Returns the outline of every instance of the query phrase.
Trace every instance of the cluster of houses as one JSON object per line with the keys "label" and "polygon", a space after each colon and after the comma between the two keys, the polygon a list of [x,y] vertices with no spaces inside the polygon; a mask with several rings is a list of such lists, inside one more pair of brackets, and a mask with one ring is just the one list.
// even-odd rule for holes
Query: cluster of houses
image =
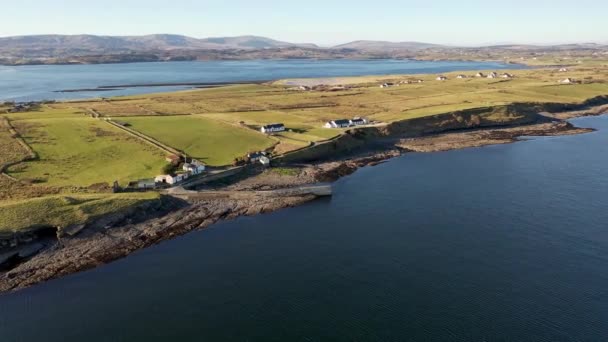
{"label": "cluster of houses", "polygon": [[[478,72],[474,77],[479,78],[486,78],[490,79],[501,78],[509,79],[514,78],[514,75],[507,73],[499,74],[495,72],[492,72],[487,75],[483,74],[482,72]],[[443,75],[439,75],[436,79],[438,81],[445,81],[449,79],[447,77]],[[461,74],[456,77],[458,79],[465,79],[470,78],[469,76],[462,74]]]}
{"label": "cluster of houses", "polygon": [[345,128],[349,127],[365,125],[368,124],[368,120],[358,117],[356,117],[352,119],[345,119],[333,120],[326,123],[324,125],[325,128]]}
{"label": "cluster of houses", "polygon": [[403,84],[409,84],[422,83],[425,81],[421,79],[417,79],[415,80],[404,80],[397,83],[387,82],[381,84],[380,87],[381,88],[387,88],[395,86],[399,86]]}
{"label": "cluster of houses", "polygon": [[275,124],[270,124],[262,126],[260,129],[261,132],[267,134],[279,133],[285,131],[286,129],[284,124],[280,123],[273,123]]}
{"label": "cluster of houses", "polygon": [[154,180],[147,180],[139,181],[138,188],[154,188],[158,185],[168,184],[169,185],[174,185],[183,181],[193,176],[201,174],[206,170],[206,166],[202,163],[196,160],[192,159],[191,161],[183,164],[182,168],[182,172],[178,172],[170,174],[156,176]]}
{"label": "cluster of houses", "polygon": [[324,92],[331,91],[329,92],[337,91],[341,91],[350,89],[350,86],[340,85],[331,85],[319,84],[321,85],[310,86],[302,85],[294,87],[288,88],[288,90],[297,91],[326,91]]}

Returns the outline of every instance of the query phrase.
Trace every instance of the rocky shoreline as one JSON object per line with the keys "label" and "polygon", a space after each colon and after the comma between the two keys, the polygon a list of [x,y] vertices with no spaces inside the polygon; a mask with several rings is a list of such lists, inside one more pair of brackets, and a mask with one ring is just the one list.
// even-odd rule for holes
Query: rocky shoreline
{"label": "rocky shoreline", "polygon": [[74,237],[64,237],[45,248],[38,254],[8,270],[0,273],[0,292],[14,291],[69,274],[93,268],[124,257],[135,251],[192,231],[206,228],[219,221],[271,212],[283,208],[296,206],[315,199],[315,195],[273,196],[264,195],[260,190],[283,189],[323,182],[332,182],[353,173],[360,167],[371,166],[410,152],[433,152],[516,142],[527,136],[550,136],[580,134],[592,131],[592,129],[578,128],[562,119],[605,113],[608,107],[604,105],[573,112],[546,115],[552,120],[520,126],[513,126],[451,131],[442,133],[426,134],[416,137],[402,137],[396,136],[384,139],[382,143],[366,149],[356,150],[351,153],[327,161],[302,164],[287,163],[278,168],[250,174],[226,184],[209,185],[208,189],[224,191],[223,195],[187,201],[169,196],[162,196],[159,202],[124,217],[111,225],[89,227]]}

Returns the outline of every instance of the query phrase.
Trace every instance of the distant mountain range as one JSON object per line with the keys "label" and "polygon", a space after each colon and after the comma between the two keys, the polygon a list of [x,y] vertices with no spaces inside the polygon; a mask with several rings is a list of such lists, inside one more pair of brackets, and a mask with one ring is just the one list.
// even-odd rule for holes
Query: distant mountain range
{"label": "distant mountain range", "polygon": [[16,65],[29,64],[63,64],[116,63],[157,61],[226,59],[230,60],[270,58],[418,58],[422,56],[429,59],[456,58],[470,59],[476,57],[476,53],[484,53],[483,58],[491,58],[488,53],[498,56],[502,54],[545,51],[568,51],[581,50],[604,51],[607,46],[596,44],[571,44],[554,46],[522,45],[515,44],[480,47],[455,47],[419,42],[396,42],[361,40],[330,47],[320,47],[314,44],[297,44],[256,36],[221,37],[200,39],[179,35],[163,34],[140,36],[55,35],[39,35],[6,37],[0,38],[0,64]]}
{"label": "distant mountain range", "polygon": [[215,50],[238,49],[255,49],[276,48],[297,47],[318,48],[313,44],[296,44],[279,41],[263,37],[253,36],[223,37],[199,39],[180,35],[162,34],[140,36],[107,36],[85,35],[43,35],[19,36],[0,38],[0,50],[15,49],[35,51],[53,50],[94,51],[103,51],[107,52],[126,51],[171,50],[178,49],[211,49]]}

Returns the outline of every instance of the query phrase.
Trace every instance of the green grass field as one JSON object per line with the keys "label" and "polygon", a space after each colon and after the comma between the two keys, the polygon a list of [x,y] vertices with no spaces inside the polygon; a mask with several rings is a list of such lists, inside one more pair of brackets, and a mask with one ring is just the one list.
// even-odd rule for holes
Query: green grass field
{"label": "green grass field", "polygon": [[70,225],[83,223],[92,218],[113,212],[159,198],[158,193],[137,193],[133,194],[105,194],[52,196],[16,201],[6,201],[0,202],[0,233],[8,233],[36,226],[66,227]]}
{"label": "green grass field", "polygon": [[86,117],[45,118],[42,114],[42,118],[13,121],[15,127],[24,139],[38,155],[38,160],[28,161],[12,167],[7,171],[10,175],[22,180],[28,180],[50,186],[88,186],[92,184],[104,182],[110,184],[116,180],[123,185],[129,181],[157,175],[165,163],[163,153],[114,127],[102,121]]}
{"label": "green grass field", "polygon": [[205,163],[216,166],[232,164],[234,158],[243,156],[252,151],[264,150],[274,145],[276,141],[260,133],[249,129],[228,124],[200,116],[162,116],[160,117],[125,117],[120,120],[130,124],[131,128],[143,133],[173,147],[185,152],[190,156],[196,158]]}

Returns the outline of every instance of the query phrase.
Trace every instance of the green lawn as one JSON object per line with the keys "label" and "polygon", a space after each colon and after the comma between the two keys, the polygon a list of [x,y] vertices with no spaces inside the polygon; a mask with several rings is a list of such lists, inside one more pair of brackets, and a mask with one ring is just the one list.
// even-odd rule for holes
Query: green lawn
{"label": "green lawn", "polygon": [[66,227],[70,225],[83,223],[91,218],[110,213],[159,198],[158,193],[136,193],[132,194],[108,194],[52,196],[16,201],[8,201],[0,202],[0,233],[8,233],[25,229],[38,225],[58,227]]}
{"label": "green lawn", "polygon": [[249,152],[266,149],[274,145],[276,141],[262,134],[246,128],[240,127],[236,124],[232,125],[198,116],[157,116],[155,117],[124,117],[119,120],[129,123],[132,128],[175,148],[185,152],[189,155],[213,166],[227,165],[232,164],[234,158],[244,156]]}
{"label": "green lawn", "polygon": [[157,175],[165,163],[163,153],[103,121],[85,117],[70,118],[31,119],[14,121],[14,125],[24,139],[38,155],[39,159],[22,163],[10,168],[9,174],[19,179],[30,180],[50,186],[86,186],[103,182],[112,184],[116,179],[123,185],[129,181]]}

